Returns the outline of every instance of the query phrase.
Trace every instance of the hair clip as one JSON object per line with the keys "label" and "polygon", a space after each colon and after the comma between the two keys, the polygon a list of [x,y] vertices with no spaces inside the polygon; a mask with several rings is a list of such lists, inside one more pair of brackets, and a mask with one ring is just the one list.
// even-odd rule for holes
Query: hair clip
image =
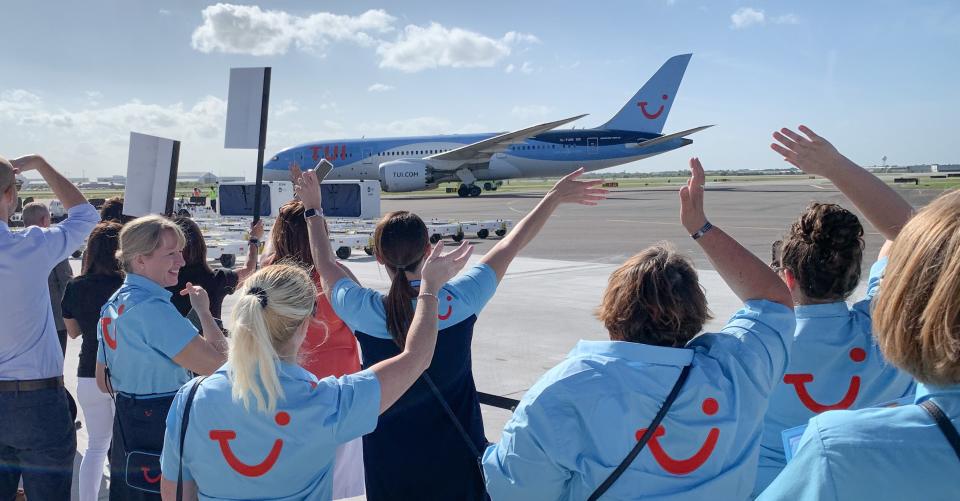
{"label": "hair clip", "polygon": [[248,294],[252,295],[257,297],[259,301],[262,308],[266,308],[268,304],[268,299],[266,291],[260,287],[256,286],[252,287],[248,290]]}

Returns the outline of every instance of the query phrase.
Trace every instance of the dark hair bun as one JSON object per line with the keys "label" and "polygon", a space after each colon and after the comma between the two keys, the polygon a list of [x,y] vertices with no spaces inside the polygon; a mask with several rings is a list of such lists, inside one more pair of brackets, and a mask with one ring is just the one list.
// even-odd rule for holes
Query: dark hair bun
{"label": "dark hair bun", "polygon": [[860,277],[863,248],[863,228],[856,215],[836,204],[812,203],[792,226],[783,242],[782,255],[782,266],[792,272],[800,283],[802,291],[808,298],[820,300],[845,300],[856,287]]}

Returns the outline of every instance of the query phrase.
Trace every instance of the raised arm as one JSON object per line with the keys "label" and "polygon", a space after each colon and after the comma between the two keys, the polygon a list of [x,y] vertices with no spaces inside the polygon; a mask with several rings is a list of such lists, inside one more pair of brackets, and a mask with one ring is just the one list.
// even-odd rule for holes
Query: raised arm
{"label": "raised arm", "polygon": [[38,155],[28,155],[11,160],[11,163],[16,173],[24,172],[30,170],[36,170],[42,177],[51,189],[54,194],[61,202],[66,210],[78,205],[87,203],[87,201],[78,188],[65,177],[57,171],[42,157]]}
{"label": "raised arm", "polygon": [[378,363],[371,367],[376,374],[381,387],[381,397],[380,412],[384,412],[398,400],[430,365],[434,354],[438,331],[438,294],[441,287],[455,275],[467,263],[473,248],[465,242],[452,252],[442,256],[443,243],[439,242],[433,249],[424,263],[421,273],[420,291],[414,316],[410,325],[403,350],[399,355]]}
{"label": "raised arm", "polygon": [[481,258],[480,262],[490,266],[496,274],[498,282],[502,280],[510,264],[523,248],[533,240],[559,205],[565,203],[576,203],[593,206],[605,198],[608,191],[597,187],[603,180],[577,181],[578,177],[585,171],[581,168],[576,171],[560,179],[554,186],[541,200],[532,211],[527,214],[513,229],[510,233],[501,240],[486,254]]}
{"label": "raised arm", "polygon": [[248,256],[244,268],[237,271],[238,279],[237,288],[244,282],[246,278],[253,274],[258,269],[259,243],[263,239],[264,231],[262,218],[254,224],[252,224],[250,234],[251,239],[248,243]]}
{"label": "raised arm", "polygon": [[196,336],[172,359],[179,365],[197,374],[204,375],[210,375],[226,362],[228,347],[226,338],[210,312],[208,296],[203,288],[187,283],[185,288],[179,294],[184,295],[189,295],[192,306],[200,319],[203,336]]}
{"label": "raised arm", "polygon": [[[321,198],[319,180],[314,171],[306,171],[299,176],[295,188],[295,192],[304,205],[305,210],[315,209],[319,215],[307,218],[308,235],[314,267],[321,280],[321,286],[328,299],[336,282],[345,277],[349,278],[339,264],[330,246],[328,228],[322,213]],[[299,167],[295,164],[291,169],[295,174],[299,172]]]}
{"label": "raised arm", "polygon": [[804,125],[798,127],[805,137],[785,127],[772,135],[781,144],[771,143],[771,148],[784,157],[784,160],[794,165],[806,173],[823,176],[832,182],[864,215],[877,230],[888,240],[895,240],[899,232],[912,215],[913,210],[909,203],[887,184],[843,155],[829,142]]}
{"label": "raised arm", "polygon": [[[741,301],[764,299],[793,308],[793,302],[789,291],[785,284],[768,265],[751,253],[734,239],[717,227],[712,227],[706,231],[696,240],[723,279]],[[692,236],[705,228],[707,224],[703,203],[705,175],[699,159],[693,157],[690,161],[691,176],[686,186],[680,189],[681,211],[681,223]]]}

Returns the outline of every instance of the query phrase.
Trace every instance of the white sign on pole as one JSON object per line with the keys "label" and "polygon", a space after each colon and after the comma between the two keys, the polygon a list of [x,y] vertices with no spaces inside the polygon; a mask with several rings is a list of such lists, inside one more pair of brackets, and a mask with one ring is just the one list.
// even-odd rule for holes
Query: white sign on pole
{"label": "white sign on pole", "polygon": [[261,121],[263,110],[265,76],[266,68],[231,68],[230,73],[225,141],[225,148],[232,149],[258,149],[260,146]]}
{"label": "white sign on pole", "polygon": [[180,141],[131,132],[130,139],[126,184],[124,194],[124,215],[138,217],[150,214],[169,214],[172,210],[172,206],[176,180],[180,146]]}

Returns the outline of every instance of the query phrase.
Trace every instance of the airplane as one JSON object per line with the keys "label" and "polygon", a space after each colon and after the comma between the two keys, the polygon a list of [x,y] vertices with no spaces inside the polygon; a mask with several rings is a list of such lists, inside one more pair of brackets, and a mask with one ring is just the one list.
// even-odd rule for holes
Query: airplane
{"label": "airplane", "polygon": [[325,179],[342,180],[378,180],[384,192],[407,192],[432,189],[444,182],[461,182],[457,192],[460,197],[476,197],[485,191],[495,191],[503,180],[512,179],[554,177],[566,175],[582,167],[588,172],[631,162],[670,151],[693,143],[687,136],[712,126],[708,125],[665,135],[661,133],[692,53],[669,58],[646,84],[607,122],[596,128],[553,130],[587,115],[581,115],[541,124],[510,132],[322,141],[303,144],[280,151],[264,165],[264,179],[268,181],[289,180],[289,166],[295,161],[301,166],[311,166],[325,158],[335,166]]}

